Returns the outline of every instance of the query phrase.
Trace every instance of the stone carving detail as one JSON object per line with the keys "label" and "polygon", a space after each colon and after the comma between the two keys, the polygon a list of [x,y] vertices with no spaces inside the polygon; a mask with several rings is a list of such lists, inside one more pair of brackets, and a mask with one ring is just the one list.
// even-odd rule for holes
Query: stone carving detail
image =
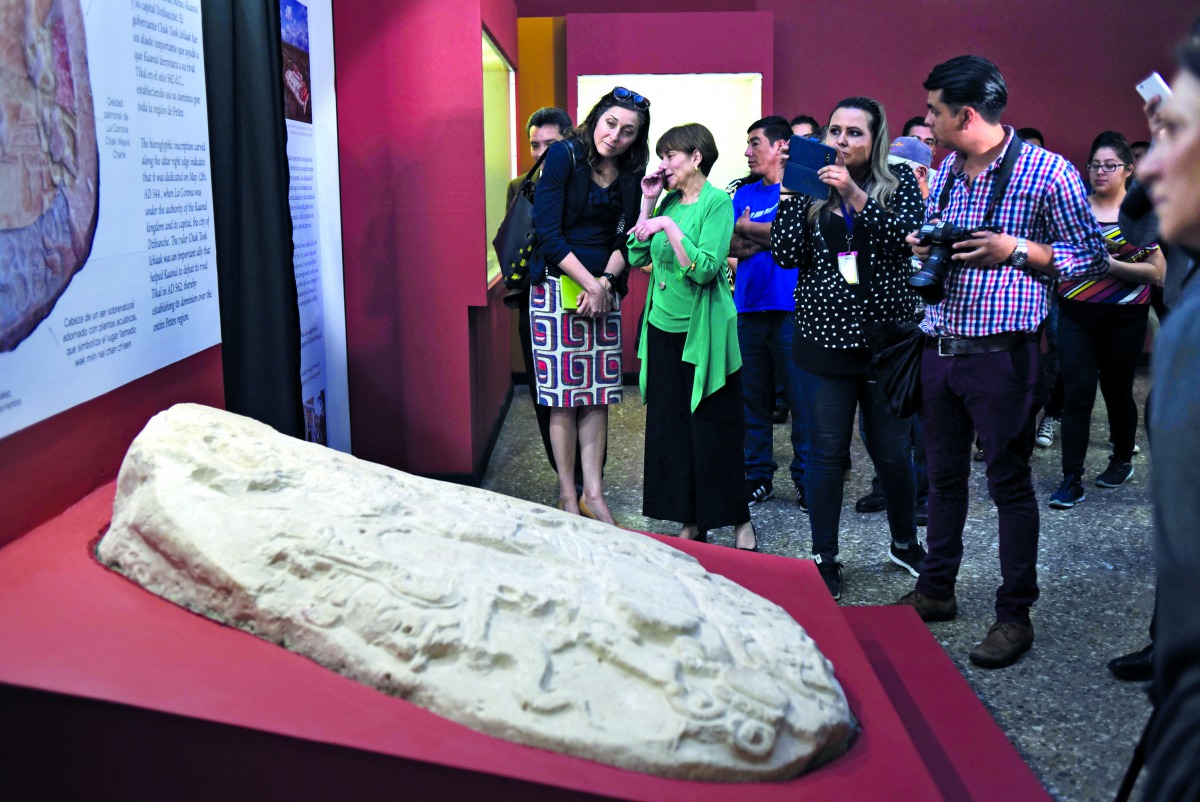
{"label": "stone carving detail", "polygon": [[847,747],[856,726],[831,666],[799,625],[780,608],[650,538],[498,494],[415,477],[278,434],[262,424],[210,408],[182,404],[154,417],[133,443],[120,472],[112,526],[97,548],[101,561],[176,604],[283,645],[335,671],[497,737],[663,776],[724,781],[782,779],[838,755]]}

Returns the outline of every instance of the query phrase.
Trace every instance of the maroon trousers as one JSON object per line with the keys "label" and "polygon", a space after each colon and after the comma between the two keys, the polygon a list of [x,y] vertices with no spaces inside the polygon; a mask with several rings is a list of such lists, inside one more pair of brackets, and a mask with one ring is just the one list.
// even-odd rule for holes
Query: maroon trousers
{"label": "maroon trousers", "polygon": [[929,552],[915,589],[934,600],[952,597],[963,553],[963,532],[968,510],[972,446],[977,432],[985,454],[988,489],[999,513],[999,555],[1003,582],[995,595],[997,621],[1029,624],[1029,609],[1039,596],[1036,569],[1039,528],[1039,510],[1033,487],[1029,461],[1034,441],[1033,389],[1038,375],[1038,350],[1035,341],[1010,351],[964,356],[939,356],[935,347],[925,348],[922,363],[920,419],[924,432],[929,482],[927,543]]}

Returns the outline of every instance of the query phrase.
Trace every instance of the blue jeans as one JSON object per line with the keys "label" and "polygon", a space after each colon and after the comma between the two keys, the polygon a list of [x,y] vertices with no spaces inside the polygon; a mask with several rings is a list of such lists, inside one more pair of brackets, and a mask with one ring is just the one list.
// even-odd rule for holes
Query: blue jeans
{"label": "blue jeans", "polygon": [[805,419],[803,395],[792,358],[792,345],[794,325],[792,312],[769,311],[738,314],[738,333],[743,365],[741,369],[746,430],[744,453],[746,479],[763,481],[772,480],[777,465],[773,456],[773,414],[777,371],[783,372],[787,379],[784,384],[784,393],[791,412],[791,438],[793,454],[790,466],[792,481],[798,485],[803,484],[808,450],[808,433]]}
{"label": "blue jeans", "polygon": [[838,555],[838,535],[844,488],[844,473],[849,463],[856,408],[861,408],[864,417],[867,449],[881,482],[891,537],[897,543],[906,543],[916,536],[915,519],[915,483],[912,458],[911,419],[897,419],[892,415],[878,386],[864,375],[828,376],[814,374],[796,367],[806,403],[810,447],[806,475],[806,488],[812,532],[812,553],[832,558]]}
{"label": "blue jeans", "polygon": [[[918,415],[913,415],[910,420],[912,421],[912,432],[913,462],[916,487],[916,497],[918,503],[928,499],[929,487],[927,461],[920,421]],[[882,494],[881,483],[877,473],[872,478],[871,489],[873,493]],[[866,443],[865,431],[866,427],[860,410],[859,419],[860,437],[865,447]]]}

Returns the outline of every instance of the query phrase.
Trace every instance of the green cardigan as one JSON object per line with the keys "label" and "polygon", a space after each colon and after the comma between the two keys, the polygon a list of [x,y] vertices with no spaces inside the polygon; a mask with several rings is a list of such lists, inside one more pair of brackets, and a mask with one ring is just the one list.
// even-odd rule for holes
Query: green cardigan
{"label": "green cardigan", "polygon": [[693,296],[682,359],[696,367],[690,406],[693,413],[702,400],[725,385],[727,376],[741,368],[741,358],[737,332],[737,311],[729,284],[726,264],[734,223],[732,202],[726,193],[706,182],[696,203],[689,206],[681,205],[679,192],[668,193],[656,211],[656,215],[665,215],[676,221],[682,230],[684,248],[695,267],[684,271],[665,233],[655,234],[649,242],[638,242],[632,234],[628,241],[629,263],[636,268],[653,263],[653,273],[645,306],[638,356],[641,361],[639,381],[644,403],[650,399],[647,393],[647,337],[645,333],[659,281],[682,281]]}

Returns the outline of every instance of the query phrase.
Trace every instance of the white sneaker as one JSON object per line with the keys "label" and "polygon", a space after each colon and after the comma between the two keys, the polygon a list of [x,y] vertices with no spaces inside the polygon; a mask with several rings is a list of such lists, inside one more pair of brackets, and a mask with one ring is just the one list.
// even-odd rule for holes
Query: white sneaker
{"label": "white sneaker", "polygon": [[1059,419],[1053,416],[1045,415],[1037,428],[1035,439],[1038,446],[1045,448],[1052,446],[1055,438],[1055,428],[1059,423]]}

